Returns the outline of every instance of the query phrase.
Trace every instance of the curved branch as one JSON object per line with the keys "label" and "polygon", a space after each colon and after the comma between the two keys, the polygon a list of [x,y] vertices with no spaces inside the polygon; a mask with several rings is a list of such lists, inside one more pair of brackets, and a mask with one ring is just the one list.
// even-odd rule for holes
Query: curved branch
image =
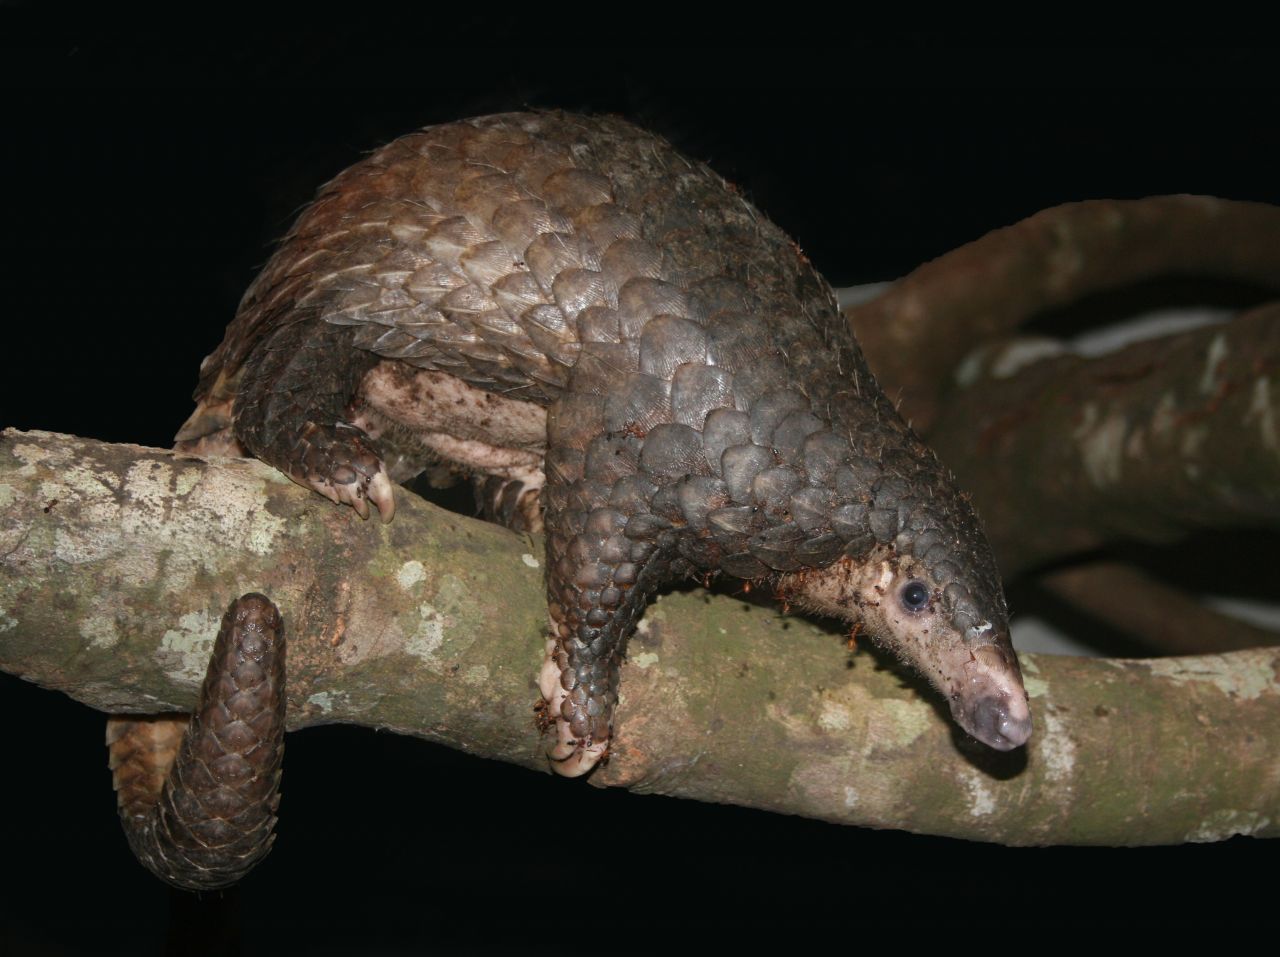
{"label": "curved branch", "polygon": [[1065,354],[1018,366],[1019,351],[1034,356],[1034,345],[1016,341],[984,350],[967,362],[962,387],[952,394],[931,435],[931,444],[974,498],[1006,576],[1044,560],[1088,550],[1117,537],[1164,543],[1198,527],[1276,526],[1280,515],[1280,304],[1269,304],[1225,324],[1140,343],[1092,360]]}
{"label": "curved branch", "polygon": [[[258,463],[234,460],[213,464],[163,451],[9,430],[0,441],[0,667],[109,711],[149,711],[190,708],[221,611],[233,596],[251,588],[273,595],[285,614],[290,640],[290,727],[341,721],[391,729],[533,768],[546,769],[532,711],[545,620],[540,543],[432,508],[404,491],[394,524],[361,524],[349,509],[331,508]],[[1280,787],[1273,758],[1280,746],[1280,651],[1270,650],[1164,661],[1099,661],[1023,656],[1039,727],[1027,752],[996,756],[958,742],[939,705],[864,654],[849,658],[839,637],[802,620],[699,591],[668,595],[649,609],[624,669],[615,753],[593,783],[800,814],[834,821],[1021,844],[1068,843],[1135,844],[1280,834]]]}
{"label": "curved branch", "polygon": [[1280,645],[1280,634],[1218,612],[1185,593],[1150,576],[1137,567],[1119,561],[1097,561],[1054,570],[1039,577],[1038,582],[1049,591],[1094,618],[1137,638],[1149,647],[1168,654],[1191,654],[1207,652],[1223,652]]}
{"label": "curved branch", "polygon": [[964,357],[980,344],[1005,336],[1036,312],[1156,276],[1182,274],[1235,280],[1273,288],[1280,286],[1280,207],[1199,196],[1162,196],[1133,201],[1097,200],[1068,204],[1044,210],[1015,225],[996,230],[917,269],[877,298],[844,310],[873,370],[892,395],[900,391],[902,412],[920,432],[929,432],[940,407],[938,390]]}

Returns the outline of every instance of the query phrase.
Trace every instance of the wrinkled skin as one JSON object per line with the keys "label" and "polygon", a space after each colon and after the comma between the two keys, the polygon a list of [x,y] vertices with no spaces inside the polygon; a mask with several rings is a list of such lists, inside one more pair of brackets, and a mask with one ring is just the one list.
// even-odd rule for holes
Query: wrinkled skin
{"label": "wrinkled skin", "polygon": [[1032,724],[1009,634],[1000,580],[977,517],[935,457],[906,426],[877,386],[827,286],[789,239],[708,169],[620,119],[512,113],[426,129],[390,143],[325,186],[245,296],[223,342],[202,366],[197,409],[178,437],[180,449],[250,452],[332,499],[391,518],[394,484],[440,461],[476,478],[486,513],[519,528],[546,529],[550,636],[540,681],[555,768],[566,775],[586,773],[607,752],[625,643],[651,594],[674,579],[718,574],[765,584],[805,607],[846,619],[919,670],[947,698],[959,726],[993,748],[1012,749],[1027,741]]}

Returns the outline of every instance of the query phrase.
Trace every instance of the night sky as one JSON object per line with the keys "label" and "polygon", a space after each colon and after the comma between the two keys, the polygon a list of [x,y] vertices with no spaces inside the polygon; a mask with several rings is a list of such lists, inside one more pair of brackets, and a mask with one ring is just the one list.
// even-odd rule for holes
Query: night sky
{"label": "night sky", "polygon": [[[789,233],[836,286],[889,279],[986,232],[1063,201],[1185,192],[1280,203],[1280,107],[1269,52],[957,50],[914,40],[896,53],[855,48],[813,54],[791,51],[489,49],[449,54],[376,53],[365,36],[247,41],[228,48],[124,38],[58,42],[8,38],[0,99],[4,326],[0,424],[165,447],[188,414],[199,361],[217,344],[241,294],[297,211],[321,183],[374,147],[418,126],[527,106],[618,113],[653,129],[721,172]],[[240,939],[244,952],[383,953],[438,943],[448,952],[473,952],[503,936],[549,943],[557,926],[579,926],[586,941],[643,944],[665,926],[844,925],[854,946],[865,923],[888,924],[906,940],[935,927],[1247,921],[1274,893],[1277,847],[1258,841],[1138,850],[1005,848],[829,825],[738,809],[595,789],[360,728],[324,727],[289,736],[278,843],[270,858],[236,890],[198,901],[168,890],[133,863],[116,822],[100,715],[59,695],[0,674],[9,773],[0,772],[0,857],[16,883],[0,899],[0,944],[27,953],[185,952],[204,935],[213,949]],[[576,871],[546,873],[547,845],[573,844],[562,810],[592,825]]]}

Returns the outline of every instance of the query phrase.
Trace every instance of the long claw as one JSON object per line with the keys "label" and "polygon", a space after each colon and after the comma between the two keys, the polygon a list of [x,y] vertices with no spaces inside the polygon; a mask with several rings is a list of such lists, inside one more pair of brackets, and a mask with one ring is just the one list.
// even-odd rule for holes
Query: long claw
{"label": "long claw", "polygon": [[376,507],[383,523],[389,523],[394,517],[396,505],[394,490],[394,484],[384,470],[380,469],[370,483],[367,494],[368,498]]}
{"label": "long claw", "polygon": [[369,517],[370,512],[367,500],[362,496],[358,494],[351,496],[350,503],[361,519],[367,521]]}
{"label": "long claw", "polygon": [[370,516],[370,502],[376,508],[383,523],[391,522],[395,512],[394,484],[380,464],[378,470],[370,479],[336,484],[329,478],[316,478],[309,480],[294,479],[298,484],[316,491],[332,502],[351,506],[361,518],[367,520]]}
{"label": "long claw", "polygon": [[290,476],[297,484],[303,487],[317,492],[335,504],[342,504],[341,499],[337,490],[332,484],[325,482],[311,482]]}

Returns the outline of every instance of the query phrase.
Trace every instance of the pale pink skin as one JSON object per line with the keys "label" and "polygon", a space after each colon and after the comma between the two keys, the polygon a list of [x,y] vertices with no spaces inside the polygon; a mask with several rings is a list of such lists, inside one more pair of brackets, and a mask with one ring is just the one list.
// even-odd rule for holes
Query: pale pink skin
{"label": "pale pink skin", "polygon": [[915,579],[932,585],[924,569],[884,548],[858,563],[845,558],[822,570],[792,573],[781,577],[779,590],[802,608],[861,625],[862,631],[921,674],[948,700],[954,720],[967,732],[996,750],[1010,750],[1025,744],[1031,734],[1031,717],[1027,694],[1007,632],[984,620],[962,634],[953,626],[941,599],[935,597],[924,609],[914,612],[905,610],[897,599],[901,587]]}

